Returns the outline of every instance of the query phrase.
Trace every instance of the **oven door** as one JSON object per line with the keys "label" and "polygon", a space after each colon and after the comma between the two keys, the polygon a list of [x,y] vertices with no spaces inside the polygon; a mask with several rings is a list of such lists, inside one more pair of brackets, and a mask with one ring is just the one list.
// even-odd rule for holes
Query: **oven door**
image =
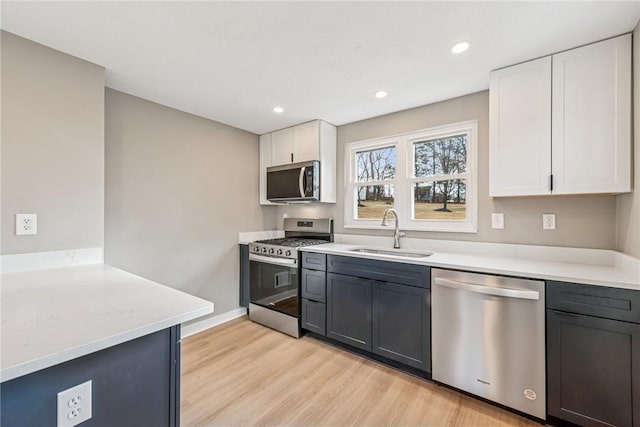
{"label": "oven door", "polygon": [[254,304],[298,318],[300,313],[298,293],[299,291],[299,278],[297,264],[296,260],[290,259],[276,258],[253,254],[250,254],[249,258],[250,262],[250,302]]}

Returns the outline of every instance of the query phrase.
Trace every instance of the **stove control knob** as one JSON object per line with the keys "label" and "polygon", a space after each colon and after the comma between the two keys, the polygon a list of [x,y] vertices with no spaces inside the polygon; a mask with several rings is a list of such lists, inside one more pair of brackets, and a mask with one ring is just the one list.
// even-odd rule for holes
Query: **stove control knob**
{"label": "stove control knob", "polygon": [[270,248],[269,250],[269,254],[274,254],[274,252],[275,252],[273,248]]}
{"label": "stove control knob", "polygon": [[254,248],[254,252],[259,253],[261,250],[262,249],[258,246],[257,246]]}
{"label": "stove control knob", "polygon": [[267,253],[267,249],[268,248],[264,247],[261,249],[262,253]]}
{"label": "stove control knob", "polygon": [[287,250],[285,255],[287,256],[291,256],[292,252],[291,254],[291,250]]}
{"label": "stove control knob", "polygon": [[283,254],[283,250],[282,249],[278,249],[277,254],[277,255],[281,255]]}

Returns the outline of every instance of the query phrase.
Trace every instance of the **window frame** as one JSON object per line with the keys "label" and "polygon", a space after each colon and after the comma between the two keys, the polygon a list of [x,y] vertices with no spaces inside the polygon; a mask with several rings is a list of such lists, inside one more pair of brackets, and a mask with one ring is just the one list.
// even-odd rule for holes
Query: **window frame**
{"label": "window frame", "polygon": [[[345,195],[344,228],[381,229],[389,229],[381,225],[381,219],[356,219],[357,205],[356,188],[366,185],[385,185],[390,184],[394,186],[394,207],[398,213],[401,230],[477,233],[478,194],[477,187],[478,175],[477,170],[478,156],[477,119],[428,128],[395,135],[352,142],[345,144]],[[466,183],[466,216],[464,220],[413,219],[415,200],[413,194],[415,183],[447,180],[464,179]],[[466,134],[467,147],[466,172],[462,173],[416,177],[414,167],[415,156],[414,143],[462,134]],[[395,146],[396,167],[394,180],[357,182],[357,171],[356,152]]]}
{"label": "window frame", "polygon": [[[345,226],[347,226],[346,217],[348,211],[354,218],[357,211],[357,197],[355,197],[357,187],[381,185],[393,185],[395,194],[398,188],[397,182],[399,175],[397,166],[399,153],[398,147],[399,139],[394,137],[385,137],[364,141],[367,144],[347,144],[346,153],[348,159],[346,172],[345,176],[347,181],[345,187],[346,191],[345,198]],[[395,178],[386,180],[374,181],[357,181],[357,168],[356,153],[361,152],[385,148],[394,146],[396,162]],[[375,226],[380,224],[381,219],[369,218],[367,219],[356,219],[356,223],[352,227],[361,228],[379,228]],[[346,197],[351,193],[351,198]],[[394,208],[395,206],[395,197],[394,199]]]}

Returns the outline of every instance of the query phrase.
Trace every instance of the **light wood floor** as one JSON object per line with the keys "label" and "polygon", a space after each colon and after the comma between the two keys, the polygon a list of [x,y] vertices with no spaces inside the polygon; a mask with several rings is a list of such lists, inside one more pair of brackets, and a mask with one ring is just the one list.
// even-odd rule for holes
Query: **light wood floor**
{"label": "light wood floor", "polygon": [[182,343],[181,425],[185,427],[200,426],[405,426],[522,426],[541,427],[537,423],[448,389],[414,377],[308,337],[297,340],[252,322],[244,317],[185,339]]}

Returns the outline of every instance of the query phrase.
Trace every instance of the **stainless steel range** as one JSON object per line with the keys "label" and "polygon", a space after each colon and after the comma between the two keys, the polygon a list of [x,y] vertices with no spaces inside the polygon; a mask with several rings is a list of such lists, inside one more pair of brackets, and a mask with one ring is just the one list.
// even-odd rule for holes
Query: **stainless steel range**
{"label": "stainless steel range", "polygon": [[249,315],[250,319],[295,337],[300,337],[300,302],[299,298],[300,288],[299,271],[300,247],[327,243],[333,241],[333,219],[313,219],[285,218],[284,223],[285,238],[261,240],[249,244],[250,276],[250,294]]}

